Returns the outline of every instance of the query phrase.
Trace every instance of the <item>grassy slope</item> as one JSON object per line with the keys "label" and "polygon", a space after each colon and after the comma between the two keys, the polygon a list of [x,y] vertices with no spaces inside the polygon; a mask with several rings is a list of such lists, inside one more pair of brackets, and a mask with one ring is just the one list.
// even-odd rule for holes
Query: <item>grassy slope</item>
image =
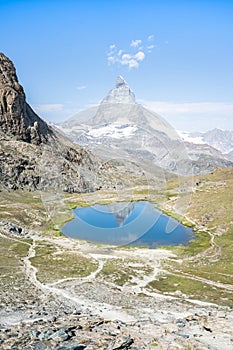
{"label": "grassy slope", "polygon": [[[232,304],[232,291],[200,280],[201,277],[213,282],[219,282],[225,284],[232,284],[233,280],[232,238],[233,232],[232,198],[233,190],[233,168],[222,168],[211,174],[200,176],[194,179],[195,191],[192,195],[189,206],[186,211],[186,218],[176,214],[177,202],[182,208],[182,201],[188,193],[180,193],[180,185],[177,179],[169,180],[165,194],[161,192],[145,189],[125,191],[125,199],[138,200],[148,199],[158,203],[160,207],[187,222],[188,218],[194,221],[198,229],[198,238],[189,245],[171,248],[178,257],[166,261],[164,268],[169,272],[160,276],[158,280],[151,282],[148,288],[155,289],[168,293],[173,293],[178,290],[182,293],[197,299],[212,301],[228,305]],[[45,240],[56,236],[58,232],[54,229],[54,222],[49,221],[46,211],[39,194],[18,192],[10,193],[5,192],[1,194],[0,213],[0,220],[8,220],[19,225],[25,226],[37,231]],[[36,257],[31,259],[32,263],[38,268],[38,278],[44,282],[48,282],[49,274],[52,282],[64,277],[79,277],[86,276],[97,268],[96,262],[91,259],[87,259],[80,254],[74,254],[67,250],[58,252],[56,246],[51,246],[51,242],[46,244],[41,240],[36,243]],[[14,242],[0,237],[2,259],[1,264],[2,289],[6,286],[9,292],[15,295],[12,284],[17,275],[15,288],[19,289],[26,282],[21,271],[22,259],[27,255],[30,241]],[[107,263],[98,277],[109,280],[119,285],[130,282],[135,275],[135,268],[131,271],[128,264],[117,266]],[[118,193],[99,192],[95,194],[90,194],[73,196],[68,198],[69,204],[101,202],[111,202],[120,198]],[[55,226],[60,225],[67,217],[67,212],[61,207],[62,214],[55,221]],[[210,245],[210,234],[213,235],[215,245]],[[187,179],[187,186],[190,186],[190,179]],[[69,268],[73,263],[75,268]],[[50,266],[49,273],[46,266]],[[146,275],[151,271],[144,271]],[[120,200],[124,199],[123,193]]]}
{"label": "grassy slope", "polygon": [[[199,240],[192,242],[188,247],[178,247],[173,249],[179,258],[166,263],[166,268],[173,274],[162,275],[159,280],[152,282],[150,286],[162,291],[171,292],[178,290],[185,294],[190,295],[194,298],[213,301],[218,303],[232,305],[233,297],[233,292],[215,285],[216,281],[225,284],[233,284],[233,260],[232,256],[233,242],[233,168],[221,168],[211,174],[199,176],[194,180],[196,185],[190,205],[187,209],[187,217],[194,221],[199,229]],[[202,252],[208,247],[210,239],[210,235],[212,235],[213,245],[204,253]],[[176,189],[177,184],[174,180],[170,182],[170,188]],[[214,282],[208,285],[199,279],[204,279]],[[193,276],[199,280],[188,278],[188,276]],[[175,206],[175,202],[172,203],[171,208]],[[204,249],[200,249],[201,245]],[[197,251],[200,254],[196,255]]]}

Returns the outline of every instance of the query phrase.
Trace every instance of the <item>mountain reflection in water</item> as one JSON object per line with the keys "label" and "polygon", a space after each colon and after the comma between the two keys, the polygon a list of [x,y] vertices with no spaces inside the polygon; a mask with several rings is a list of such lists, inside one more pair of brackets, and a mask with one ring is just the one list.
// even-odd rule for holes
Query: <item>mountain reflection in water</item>
{"label": "mountain reflection in water", "polygon": [[114,203],[106,205],[96,205],[88,207],[79,207],[72,211],[76,217],[62,227],[62,233],[69,237],[87,240],[92,242],[116,245],[122,245],[145,246],[152,248],[163,245],[167,246],[172,245],[188,244],[190,240],[195,238],[195,234],[191,228],[186,227],[176,220],[161,212],[151,203],[145,201],[143,202],[129,202]]}

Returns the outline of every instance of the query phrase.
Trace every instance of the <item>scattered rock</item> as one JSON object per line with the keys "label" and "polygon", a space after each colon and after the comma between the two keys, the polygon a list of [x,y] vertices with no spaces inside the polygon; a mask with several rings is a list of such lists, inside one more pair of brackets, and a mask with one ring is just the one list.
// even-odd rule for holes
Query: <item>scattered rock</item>
{"label": "scattered rock", "polygon": [[120,346],[114,348],[113,350],[125,350],[129,349],[134,342],[135,341],[131,338],[126,339]]}
{"label": "scattered rock", "polygon": [[26,229],[14,224],[10,222],[4,221],[0,221],[0,225],[1,231],[7,234],[12,234],[20,237],[21,238],[25,238],[30,236],[29,231]]}
{"label": "scattered rock", "polygon": [[203,329],[207,331],[212,333],[212,329],[206,326],[203,326]]}

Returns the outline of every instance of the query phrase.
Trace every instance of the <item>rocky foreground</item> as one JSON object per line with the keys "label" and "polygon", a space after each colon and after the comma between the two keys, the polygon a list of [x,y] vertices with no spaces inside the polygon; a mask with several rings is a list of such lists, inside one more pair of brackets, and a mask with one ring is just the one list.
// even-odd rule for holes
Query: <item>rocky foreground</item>
{"label": "rocky foreground", "polygon": [[[0,348],[4,350],[34,349],[41,350],[57,349],[61,350],[102,349],[135,349],[202,349],[232,349],[233,345],[232,323],[233,319],[233,312],[211,307],[190,306],[180,304],[176,302],[166,301],[154,301],[155,305],[158,310],[153,317],[147,317],[128,322],[116,318],[111,320],[97,316],[90,303],[89,308],[84,309],[84,305],[78,305],[72,302],[66,303],[59,299],[55,301],[51,295],[43,307],[36,304],[28,306],[26,300],[24,305],[15,309],[8,308],[0,313],[1,318],[0,331]],[[138,309],[139,315],[141,306],[139,302]],[[128,296],[133,299],[133,295]]]}
{"label": "rocky foreground", "polygon": [[[88,257],[95,258],[96,270],[84,277],[67,277],[64,270],[62,278],[54,275],[53,265],[47,267],[41,265],[38,270],[32,263],[36,248],[46,243],[46,238],[42,236],[32,236],[32,233],[17,226],[6,222],[1,222],[1,242],[4,246],[7,232],[7,242],[12,241],[14,245],[20,239],[30,239],[28,255],[21,257],[17,270],[10,266],[12,281],[4,284],[4,279],[7,275],[2,275],[2,283],[0,297],[0,350],[44,350],[119,349],[123,350],[130,349],[134,350],[149,349],[171,349],[230,350],[233,346],[233,312],[231,308],[189,299],[178,290],[173,296],[160,293],[156,290],[149,289],[147,284],[162,272],[161,261],[171,256],[171,252],[160,250],[136,249],[132,251],[110,247],[97,247],[84,243],[60,237],[51,239],[47,238],[47,244],[53,243],[57,249],[47,257],[57,259],[58,269],[61,250],[67,256],[71,250],[79,257],[81,252]],[[134,276],[133,283],[114,283],[113,275],[107,278],[103,277],[104,266],[114,260],[115,267],[124,262],[124,269],[130,274],[134,273],[127,268],[135,267],[138,272],[142,269],[142,275]],[[148,260],[153,268],[149,271],[147,264]]]}
{"label": "rocky foreground", "polygon": [[[1,245],[0,264],[1,268],[0,291],[0,350],[19,349],[139,349],[169,349],[231,350],[233,346],[233,323],[231,271],[231,208],[232,170],[224,169],[200,180],[189,215],[198,223],[211,228],[213,224],[212,217],[208,211],[208,219],[204,214],[206,209],[199,204],[204,203],[206,193],[211,195],[209,203],[222,203],[225,217],[221,211],[216,232],[223,232],[223,224],[227,225],[222,236],[210,235],[203,247],[203,235],[200,250],[189,251],[188,245],[184,255],[161,249],[129,249],[97,245],[66,238],[61,236],[49,226],[43,226],[47,223],[45,209],[38,193],[23,193],[2,192],[0,210],[0,241]],[[82,198],[84,203],[96,201],[96,195],[89,194]],[[107,195],[101,194],[101,199],[112,198],[112,192]],[[174,201],[173,195],[167,204],[171,206]],[[216,221],[216,209],[211,212]],[[194,247],[199,248],[197,241]]]}

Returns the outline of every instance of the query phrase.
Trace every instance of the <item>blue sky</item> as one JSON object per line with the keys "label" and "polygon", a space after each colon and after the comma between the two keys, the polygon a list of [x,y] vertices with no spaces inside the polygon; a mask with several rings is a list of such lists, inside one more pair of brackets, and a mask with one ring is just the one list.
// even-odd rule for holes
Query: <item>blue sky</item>
{"label": "blue sky", "polygon": [[136,1],[78,0],[54,1],[0,0],[0,14],[1,18],[0,33],[0,50],[14,61],[20,81],[25,90],[28,102],[36,109],[40,116],[49,121],[56,122],[67,119],[76,112],[100,101],[112,87],[118,75],[122,75],[134,91],[138,101],[155,110],[166,118],[175,128],[183,130],[206,130],[214,127],[233,129],[233,1],[198,0],[182,1],[152,0]]}

